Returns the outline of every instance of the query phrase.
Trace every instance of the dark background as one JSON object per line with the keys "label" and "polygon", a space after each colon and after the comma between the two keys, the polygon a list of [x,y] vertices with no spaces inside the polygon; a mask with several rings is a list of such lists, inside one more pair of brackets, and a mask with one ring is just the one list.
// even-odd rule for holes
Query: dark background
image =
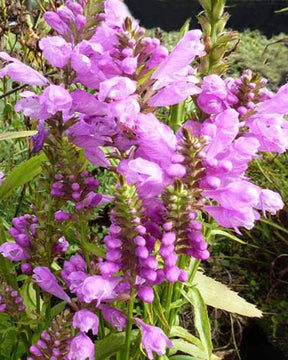
{"label": "dark background", "polygon": [[[231,16],[227,26],[237,30],[242,31],[247,28],[252,29],[258,29],[264,33],[268,37],[281,32],[288,32],[288,12],[278,13],[274,12],[283,8],[288,7],[288,1],[284,0],[227,0],[227,10]],[[198,0],[124,0],[128,6],[134,17],[140,20],[141,25],[147,28],[159,27],[166,31],[179,30],[187,18],[191,17],[191,28],[197,27],[197,21],[195,17],[201,10]]]}

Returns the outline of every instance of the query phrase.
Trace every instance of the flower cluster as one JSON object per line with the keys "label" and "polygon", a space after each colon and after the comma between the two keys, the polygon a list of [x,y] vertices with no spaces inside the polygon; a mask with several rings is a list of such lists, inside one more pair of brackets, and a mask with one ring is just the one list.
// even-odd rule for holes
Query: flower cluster
{"label": "flower cluster", "polygon": [[8,314],[13,317],[18,318],[21,313],[26,309],[25,305],[23,303],[23,299],[20,295],[18,291],[13,289],[11,286],[7,286],[4,282],[1,284],[0,301],[0,312],[3,312]]}
{"label": "flower cluster", "polygon": [[[55,155],[51,149],[45,150],[53,166],[53,174],[49,188],[53,203],[57,208],[53,210],[54,222],[61,227],[68,220],[81,221],[93,209],[107,200],[104,195],[94,192],[100,183],[84,167],[77,147],[83,149],[87,161],[116,174],[117,182],[114,196],[109,198],[113,205],[108,233],[103,240],[106,251],[104,259],[96,257],[90,262],[84,231],[75,234],[81,238],[80,247],[85,259],[79,254],[73,255],[61,265],[61,280],[45,265],[39,261],[28,262],[37,251],[41,238],[37,216],[26,215],[13,219],[13,227],[8,231],[16,243],[6,242],[0,246],[0,252],[12,261],[27,261],[21,264],[23,273],[33,275],[33,280],[44,291],[68,303],[75,313],[67,317],[55,332],[52,327],[42,334],[38,343],[30,348],[32,359],[41,358],[76,360],[94,359],[94,345],[91,337],[99,334],[100,315],[111,326],[121,331],[133,322],[142,330],[142,343],[150,360],[154,354],[163,355],[172,343],[160,328],[148,325],[113,305],[129,302],[129,297],[136,294],[140,300],[149,303],[154,301],[154,286],[164,283],[186,282],[188,277],[181,261],[190,257],[205,260],[210,256],[201,218],[211,216],[221,226],[240,232],[241,227],[251,229],[260,215],[259,211],[275,214],[283,205],[280,195],[253,184],[245,174],[251,160],[258,157],[265,151],[283,153],[288,147],[288,125],[285,117],[288,113],[288,85],[284,85],[275,95],[265,87],[266,81],[248,70],[238,79],[226,78],[213,74],[201,78],[197,71],[198,60],[205,55],[201,30],[189,30],[170,53],[159,41],[145,36],[145,32],[131,16],[121,0],[96,1],[93,6],[86,0],[68,1],[56,11],[45,12],[44,18],[57,35],[42,38],[38,45],[48,63],[59,70],[52,81],[8,54],[0,52],[4,65],[0,72],[0,78],[8,75],[16,81],[41,88],[36,91],[24,91],[15,108],[39,123],[39,133],[32,138],[35,152],[55,145]],[[193,119],[171,126],[159,120],[165,107],[183,103],[188,99],[194,102]],[[44,234],[45,242],[50,235],[53,244],[49,259],[57,259],[56,254],[67,251],[69,245],[65,237],[59,237],[58,227],[56,242],[50,232]],[[65,330],[67,322],[75,328],[76,337]],[[65,135],[67,143],[60,139]]]}

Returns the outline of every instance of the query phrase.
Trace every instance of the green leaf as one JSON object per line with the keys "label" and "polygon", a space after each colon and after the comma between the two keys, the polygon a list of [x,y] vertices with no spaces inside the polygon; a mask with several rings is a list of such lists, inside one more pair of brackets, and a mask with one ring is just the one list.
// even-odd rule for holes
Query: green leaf
{"label": "green leaf", "polygon": [[198,358],[192,356],[186,355],[176,355],[169,358],[171,360],[198,360]]}
{"label": "green leaf", "polygon": [[288,11],[288,7],[284,8],[283,8],[279,10],[276,10],[275,13],[279,13],[286,12]]}
{"label": "green leaf", "polygon": [[170,337],[176,337],[181,338],[189,342],[190,343],[195,345],[201,349],[204,350],[204,349],[201,342],[198,338],[191,334],[187,330],[180,326],[173,326],[171,329],[169,338]]}
{"label": "green leaf", "polygon": [[225,231],[219,229],[215,229],[210,232],[209,237],[211,236],[220,235],[237,242],[241,244],[242,244],[246,245],[247,243],[245,241],[241,240],[237,237],[236,236]]}
{"label": "green leaf", "polygon": [[20,138],[32,136],[38,133],[36,132],[38,131],[15,131],[13,132],[5,132],[0,134],[0,141],[7,140],[15,139]]}
{"label": "green leaf", "polygon": [[16,329],[15,327],[10,327],[3,332],[0,337],[0,358],[4,360],[5,359],[11,359],[11,355],[13,348],[16,343],[17,340]]}
{"label": "green leaf", "polygon": [[225,285],[203,274],[202,272],[198,271],[195,276],[194,281],[202,296],[206,304],[232,313],[236,313],[242,315],[250,317],[262,317],[262,312],[256,308],[256,306],[250,303],[249,303],[235,292],[231,290]]}
{"label": "green leaf", "polygon": [[[171,341],[173,342],[173,346],[172,350],[181,351],[181,352],[192,356],[196,358],[197,359],[206,360],[207,358],[206,353],[202,350],[200,349],[196,346],[182,339],[175,339]],[[221,360],[216,355],[212,354],[211,356],[211,360]]]}
{"label": "green leaf", "polygon": [[84,245],[83,243],[85,249],[91,253],[99,257],[104,258],[106,253],[104,249],[92,243],[85,242]]}
{"label": "green leaf", "polygon": [[183,296],[187,298],[194,308],[194,320],[195,326],[200,338],[207,360],[210,360],[212,352],[213,347],[211,337],[211,332],[209,319],[207,311],[206,305],[199,291],[196,287],[192,287],[187,294],[185,291],[182,291]]}
{"label": "green leaf", "polygon": [[[123,332],[119,333],[115,333],[95,342],[95,353],[97,357],[97,360],[103,360],[115,354],[121,350],[125,344],[125,340],[126,332]],[[139,333],[139,330],[133,330],[131,336],[133,342],[137,337]]]}
{"label": "green leaf", "polygon": [[63,301],[57,304],[53,307],[52,306],[51,313],[51,317],[52,319],[57,315],[63,311],[67,303],[66,301]]}
{"label": "green leaf", "polygon": [[[20,291],[20,293],[23,298],[23,302],[26,307],[26,312],[30,319],[37,319],[38,317],[36,312],[37,306],[37,302],[36,297],[37,295],[32,283],[29,280],[25,282]],[[43,302],[40,298],[40,310],[42,306]]]}
{"label": "green leaf", "polygon": [[1,184],[0,189],[0,201],[8,197],[14,189],[19,187],[32,180],[33,178],[41,173],[41,166],[43,162],[47,159],[44,153],[36,156],[24,162],[15,168],[7,177],[5,181]]}
{"label": "green leaf", "polygon": [[191,18],[188,18],[183,25],[180,30],[180,39],[189,31],[190,21],[191,23]]}
{"label": "green leaf", "polygon": [[[16,276],[14,269],[13,264],[10,260],[0,255],[0,274],[5,281],[15,289],[19,288],[18,287]],[[0,217],[0,244],[6,242],[6,234],[4,228],[2,219]]]}

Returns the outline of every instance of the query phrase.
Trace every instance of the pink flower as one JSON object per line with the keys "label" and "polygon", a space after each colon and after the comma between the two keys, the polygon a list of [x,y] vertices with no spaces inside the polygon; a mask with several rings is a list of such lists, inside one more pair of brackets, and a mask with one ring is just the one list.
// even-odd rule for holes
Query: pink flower
{"label": "pink flower", "polygon": [[24,64],[20,61],[10,56],[4,52],[0,52],[0,58],[11,63],[7,65],[0,71],[0,77],[4,77],[5,75],[9,75],[13,80],[24,83],[30,85],[34,85],[43,86],[49,83],[47,79],[39,73],[30,67]]}
{"label": "pink flower", "polygon": [[12,261],[19,261],[27,259],[30,257],[28,251],[19,245],[15,243],[8,242],[4,242],[0,247],[0,253],[5,257]]}
{"label": "pink flower", "polygon": [[129,184],[136,184],[139,191],[139,195],[144,198],[151,197],[160,194],[163,188],[163,174],[161,168],[155,163],[139,157],[133,160],[127,160],[121,161],[118,167],[119,173],[124,174],[126,179]]}
{"label": "pink flower", "polygon": [[57,36],[54,36],[50,37],[46,37],[41,39],[39,43],[39,46],[41,50],[42,50],[45,57],[52,65],[57,67],[62,68],[66,65],[71,55],[72,51],[72,45],[66,42],[63,37]]}
{"label": "pink flower", "polygon": [[98,98],[100,101],[104,101],[107,97],[108,98],[115,100],[121,100],[126,98],[130,95],[134,93],[136,90],[136,82],[131,80],[130,79],[126,77],[116,76],[100,83]]}
{"label": "pink flower", "polygon": [[33,276],[33,280],[39,285],[41,289],[65,301],[70,302],[72,302],[70,298],[65,292],[59,284],[56,278],[47,267],[39,266],[40,267],[36,267],[33,271],[34,275]]}
{"label": "pink flower", "polygon": [[122,330],[126,327],[127,319],[121,312],[121,311],[113,307],[106,305],[102,304],[98,307],[101,309],[104,319],[112,325],[112,326],[117,328],[119,332],[120,331],[124,331]]}
{"label": "pink flower", "polygon": [[165,77],[170,77],[174,74],[182,70],[187,68],[195,58],[197,56],[205,56],[204,47],[200,40],[203,33],[199,30],[192,30],[187,32],[184,36],[178,43],[172,51],[160,65],[154,73],[152,78],[159,79]]}
{"label": "pink flower", "polygon": [[43,93],[40,97],[40,103],[45,111],[51,115],[55,115],[58,111],[62,111],[64,116],[65,115],[69,115],[68,114],[72,105],[72,99],[69,93],[64,87],[56,85],[50,85],[45,89]]}
{"label": "pink flower", "polygon": [[81,332],[85,332],[87,333],[90,329],[94,335],[97,335],[98,333],[99,320],[96,314],[93,313],[86,309],[82,309],[74,314],[73,319],[73,327],[75,328],[79,328]]}
{"label": "pink flower", "polygon": [[151,326],[146,324],[142,321],[139,319],[135,319],[136,323],[141,327],[142,332],[142,336],[141,341],[143,346],[147,352],[148,358],[151,360],[153,360],[153,352],[156,352],[158,356],[164,355],[166,352],[166,347],[172,348],[173,344],[168,338],[163,331],[163,330],[157,327]]}
{"label": "pink flower", "polygon": [[46,11],[44,14],[44,18],[46,22],[49,26],[55,30],[60,34],[63,35],[70,32],[69,28],[65,22],[61,20],[60,16],[55,12],[51,11]]}
{"label": "pink flower", "polygon": [[201,88],[202,90],[201,94],[198,97],[197,102],[199,107],[208,114],[217,114],[225,110],[227,107],[225,102],[228,95],[225,82],[217,75],[213,75],[215,74],[204,77]]}
{"label": "pink flower", "polygon": [[84,302],[90,303],[94,300],[97,300],[97,307],[102,300],[113,300],[116,295],[114,291],[115,288],[118,284],[121,279],[119,278],[104,279],[102,276],[97,275],[93,275],[86,278],[83,282],[79,291],[83,297]]}
{"label": "pink flower", "polygon": [[68,355],[68,360],[95,360],[95,354],[94,345],[92,341],[85,333],[81,332],[80,331],[77,336],[73,338],[70,344],[70,349]]}

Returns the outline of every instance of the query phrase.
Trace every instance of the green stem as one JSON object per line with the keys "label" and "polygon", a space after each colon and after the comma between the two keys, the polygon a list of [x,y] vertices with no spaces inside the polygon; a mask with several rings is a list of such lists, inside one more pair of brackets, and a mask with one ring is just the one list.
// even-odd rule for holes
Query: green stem
{"label": "green stem", "polygon": [[125,349],[124,356],[123,360],[129,360],[130,355],[131,339],[132,328],[133,320],[133,314],[135,298],[135,290],[132,282],[131,284],[130,299],[129,301],[127,323],[126,333],[125,344]]}
{"label": "green stem", "polygon": [[168,323],[171,328],[172,325],[171,323],[172,319],[172,313],[171,309],[170,309],[173,298],[174,288],[174,283],[169,283],[167,296],[166,301],[165,311],[167,318]]}
{"label": "green stem", "polygon": [[87,232],[86,233],[87,226],[87,222],[83,213],[81,211],[80,220],[80,229],[81,237],[80,235],[81,248],[83,252],[85,260],[87,264],[88,272],[91,273],[91,265],[88,251],[87,250],[85,244],[86,244]]}

